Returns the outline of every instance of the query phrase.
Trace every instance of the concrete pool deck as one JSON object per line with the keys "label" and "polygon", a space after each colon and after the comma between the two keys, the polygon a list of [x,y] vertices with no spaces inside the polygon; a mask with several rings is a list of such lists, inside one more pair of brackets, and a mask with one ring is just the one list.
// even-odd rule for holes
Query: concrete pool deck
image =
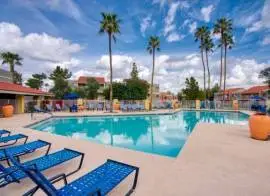
{"label": "concrete pool deck", "polygon": [[[211,196],[222,195],[226,196],[235,195],[269,195],[270,191],[269,181],[270,177],[269,167],[270,165],[270,141],[263,142],[250,139],[247,126],[225,125],[198,123],[182,150],[176,158],[172,158],[144,153],[126,149],[93,143],[88,141],[71,139],[71,138],[33,130],[24,126],[51,116],[42,114],[36,116],[36,120],[31,120],[29,114],[22,114],[6,119],[0,118],[0,127],[29,135],[31,140],[42,139],[53,143],[51,152],[65,147],[81,151],[85,153],[85,158],[83,166],[81,170],[68,178],[69,182],[75,179],[101,164],[108,158],[114,159],[138,166],[140,170],[138,185],[133,195],[206,195]],[[24,179],[21,184],[12,184],[1,189],[1,195],[20,195],[33,186],[33,183],[28,179]],[[46,171],[46,175],[50,176],[72,170],[78,164],[75,160],[62,166]],[[131,178],[128,178],[109,195],[123,195],[131,184]],[[32,153],[32,155],[38,156],[40,152]],[[65,113],[57,113],[61,116]],[[59,182],[58,186],[64,185]],[[41,195],[40,191],[37,195]]]}

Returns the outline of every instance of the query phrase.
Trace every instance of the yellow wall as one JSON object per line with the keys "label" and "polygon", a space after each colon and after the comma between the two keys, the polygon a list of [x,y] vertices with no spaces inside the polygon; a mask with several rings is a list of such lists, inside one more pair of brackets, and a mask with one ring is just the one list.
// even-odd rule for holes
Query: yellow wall
{"label": "yellow wall", "polygon": [[18,114],[23,113],[24,113],[24,95],[16,95],[16,113],[20,113]]}

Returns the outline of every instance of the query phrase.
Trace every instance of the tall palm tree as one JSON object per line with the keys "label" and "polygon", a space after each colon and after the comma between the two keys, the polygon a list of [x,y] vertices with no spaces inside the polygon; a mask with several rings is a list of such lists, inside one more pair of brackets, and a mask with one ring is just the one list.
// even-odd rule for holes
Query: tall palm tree
{"label": "tall palm tree", "polygon": [[152,110],[153,93],[154,78],[155,62],[155,53],[156,51],[160,51],[160,40],[158,36],[150,36],[149,40],[148,41],[147,50],[151,55],[152,53],[152,75],[151,80],[150,97],[150,108],[148,109]]}
{"label": "tall palm tree", "polygon": [[[221,48],[220,66],[220,89],[222,88],[222,84],[223,66],[223,54],[225,49],[224,41],[226,33],[228,38],[229,35],[232,35],[232,20],[228,19],[227,19],[223,17],[223,18],[217,20],[216,24],[214,26],[214,34],[219,34],[220,36],[220,42],[218,46]],[[225,57],[224,62],[224,85],[225,87],[225,83],[226,79],[225,76],[226,75],[225,70],[226,57]],[[224,102],[225,94],[225,88],[224,90],[223,96],[223,100]],[[228,49],[227,47],[226,51]],[[225,53],[224,55],[225,56]]]}
{"label": "tall palm tree", "polygon": [[201,58],[203,67],[203,74],[204,76],[203,75],[204,83],[204,92],[206,96],[206,78],[205,69],[206,71],[205,67],[204,54],[205,47],[204,40],[205,40],[208,29],[206,26],[201,26],[203,27],[198,27],[195,32],[195,40],[196,42],[200,41],[200,46],[199,46],[201,54]]}
{"label": "tall palm tree", "polygon": [[205,53],[206,59],[206,64],[208,75],[208,95],[207,95],[209,99],[210,87],[211,79],[209,65],[208,56],[210,52],[214,52],[213,51],[214,44],[213,41],[211,37],[211,32],[208,30],[207,30],[204,42]]}
{"label": "tall palm tree", "polygon": [[227,64],[227,50],[232,48],[232,47],[234,44],[233,37],[231,33],[232,32],[227,32],[229,33],[225,33],[223,38],[224,46],[224,82],[223,86],[224,84],[223,89],[223,101],[225,97],[226,82],[226,78]]}
{"label": "tall palm tree", "polygon": [[213,33],[215,34],[219,34],[220,36],[220,42],[218,46],[219,47],[221,48],[220,59],[220,83],[219,81],[220,91],[222,87],[223,65],[223,61],[224,45],[224,34],[232,31],[232,20],[228,19],[227,19],[223,17],[223,18],[218,19],[215,25],[214,24],[214,29]]}
{"label": "tall palm tree", "polygon": [[9,52],[3,52],[5,53],[1,53],[2,63],[3,64],[9,64],[10,68],[10,71],[12,75],[12,80],[14,84],[16,83],[15,70],[15,65],[17,65],[21,66],[22,64],[22,60],[24,59],[17,54]]}
{"label": "tall palm tree", "polygon": [[100,22],[100,28],[99,33],[102,34],[107,33],[109,41],[109,55],[110,73],[110,112],[113,112],[113,101],[112,103],[113,98],[113,94],[112,83],[113,78],[112,61],[112,43],[111,43],[113,38],[114,41],[116,41],[116,34],[120,34],[120,26],[121,20],[119,19],[118,18],[116,14],[112,13],[101,13],[102,17],[102,19]]}

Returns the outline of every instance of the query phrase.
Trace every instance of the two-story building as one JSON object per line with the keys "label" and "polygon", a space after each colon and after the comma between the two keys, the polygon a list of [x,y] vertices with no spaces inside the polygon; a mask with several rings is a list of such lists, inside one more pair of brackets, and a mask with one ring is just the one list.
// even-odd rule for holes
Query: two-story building
{"label": "two-story building", "polygon": [[246,90],[243,88],[229,88],[224,91],[222,90],[219,92],[215,93],[214,98],[216,101],[220,101],[223,100],[223,94],[224,96],[224,100],[229,101],[236,100],[240,100],[241,98],[241,93]]}

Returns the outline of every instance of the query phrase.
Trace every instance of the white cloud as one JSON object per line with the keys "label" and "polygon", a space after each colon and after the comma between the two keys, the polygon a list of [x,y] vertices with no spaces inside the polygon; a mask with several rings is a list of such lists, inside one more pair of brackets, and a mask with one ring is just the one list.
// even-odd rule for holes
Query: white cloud
{"label": "white cloud", "polygon": [[165,36],[170,32],[173,31],[176,27],[174,23],[175,15],[176,17],[177,10],[179,7],[180,3],[178,2],[173,2],[175,3],[171,3],[171,4],[166,17],[165,18],[164,37]]}
{"label": "white cloud", "polygon": [[262,42],[262,45],[269,45],[270,43],[270,35],[266,36],[265,36]]}
{"label": "white cloud", "polygon": [[[113,62],[112,60],[113,72],[113,77],[115,80],[122,79],[128,77],[131,69],[132,63],[134,62],[134,58],[124,55],[114,55],[112,56]],[[100,59],[96,61],[97,67],[95,68],[102,70],[109,70],[109,56],[107,55],[102,55]]]}
{"label": "white cloud", "polygon": [[189,31],[192,35],[194,33],[197,27],[197,22],[193,21],[195,22],[189,24]]}
{"label": "white cloud", "polygon": [[160,4],[161,9],[165,4],[166,4],[168,0],[153,0],[153,4]]}
{"label": "white cloud", "polygon": [[177,32],[173,32],[169,34],[166,39],[168,42],[173,42],[181,40],[186,36],[176,33]]}
{"label": "white cloud", "polygon": [[261,70],[268,66],[270,66],[265,63],[259,63],[254,59],[236,59],[235,61],[230,63],[231,69],[228,69],[228,75],[227,82],[228,86],[247,86],[257,84],[262,84],[262,80],[258,78],[258,77],[260,70]]}
{"label": "white cloud", "polygon": [[55,66],[61,66],[59,67],[71,69],[77,67],[81,64],[81,61],[80,60],[75,58],[71,58],[70,60],[66,61],[59,62],[55,63],[49,62],[45,62],[45,64],[49,69],[53,69],[57,67]]}
{"label": "white cloud", "polygon": [[261,12],[261,16],[260,20],[257,21],[252,23],[252,25],[247,28],[246,32],[254,32],[259,31],[263,29],[266,29],[270,28],[270,11],[269,13],[270,7],[270,0],[265,0],[264,6]]}
{"label": "white cloud", "polygon": [[151,20],[152,17],[150,13],[149,15],[148,15],[144,18],[142,20],[140,24],[140,30],[143,37],[145,36],[145,33],[148,28],[154,28],[156,24],[156,22]]}
{"label": "white cloud", "polygon": [[246,29],[246,32],[250,32],[248,33],[259,31],[263,26],[262,21],[258,21],[254,23],[253,22],[252,26],[251,26]]}
{"label": "white cloud", "polygon": [[79,52],[83,48],[78,44],[74,44],[69,41],[62,38],[57,38],[49,35],[45,33],[39,34],[35,33],[31,33],[26,35],[24,35],[18,26],[14,24],[2,22],[0,25],[0,50],[5,51],[9,51],[18,53],[24,57],[27,57],[40,60],[57,62],[58,61],[64,61],[69,60],[72,54]]}
{"label": "white cloud", "polygon": [[50,9],[54,11],[57,11],[69,17],[74,19],[79,22],[83,22],[83,15],[79,7],[76,3],[71,0],[47,0],[46,2]]}
{"label": "white cloud", "polygon": [[205,22],[209,22],[210,20],[210,16],[214,9],[214,6],[212,5],[208,5],[210,6],[204,7],[202,8],[201,11],[202,16]]}

